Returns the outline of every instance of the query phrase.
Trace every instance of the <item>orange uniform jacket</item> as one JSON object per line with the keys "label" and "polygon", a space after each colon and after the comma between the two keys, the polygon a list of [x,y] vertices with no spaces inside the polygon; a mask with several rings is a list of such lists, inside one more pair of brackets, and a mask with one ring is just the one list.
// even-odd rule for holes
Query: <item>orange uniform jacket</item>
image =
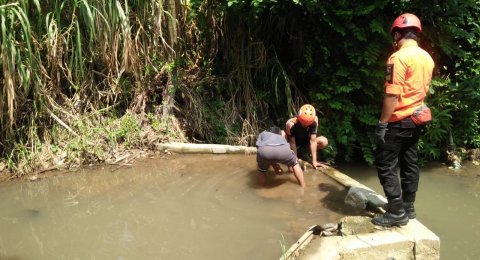
{"label": "orange uniform jacket", "polygon": [[424,50],[420,48],[415,40],[407,40],[398,51],[391,55],[388,60],[387,65],[386,81],[385,85],[387,94],[391,94],[398,95],[398,101],[393,113],[388,121],[395,122],[403,119],[411,115],[416,109],[424,104],[424,99],[428,91],[431,80],[434,67],[434,62],[430,55]]}

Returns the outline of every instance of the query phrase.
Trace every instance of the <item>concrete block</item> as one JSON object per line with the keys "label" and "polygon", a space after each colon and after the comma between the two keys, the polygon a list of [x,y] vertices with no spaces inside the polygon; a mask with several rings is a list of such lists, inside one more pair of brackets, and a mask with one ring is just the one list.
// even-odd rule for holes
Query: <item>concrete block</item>
{"label": "concrete block", "polygon": [[379,230],[375,226],[370,223],[371,218],[362,216],[348,216],[341,220],[342,236],[318,237],[314,238],[297,259],[308,260],[312,259],[333,260],[368,259],[378,260],[393,259],[440,259],[440,240],[436,235],[416,220],[412,220],[405,226]]}
{"label": "concrete block", "polygon": [[296,259],[308,260],[313,259],[331,260],[370,259],[374,260],[397,259],[440,259],[440,238],[423,225],[416,219],[410,220],[406,226],[381,229],[371,224],[371,218],[366,216],[348,216],[341,219],[340,223],[342,236],[314,237]]}

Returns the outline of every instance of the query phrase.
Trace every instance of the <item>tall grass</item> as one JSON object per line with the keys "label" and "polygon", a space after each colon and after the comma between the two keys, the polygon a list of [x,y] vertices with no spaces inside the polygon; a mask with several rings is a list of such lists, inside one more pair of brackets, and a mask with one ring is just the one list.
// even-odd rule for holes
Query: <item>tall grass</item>
{"label": "tall grass", "polygon": [[[66,129],[71,138],[86,138],[85,129],[79,128],[76,122],[89,120],[102,120],[102,116],[120,117],[128,111],[139,114],[154,112],[157,106],[169,106],[161,116],[170,117],[171,109],[174,105],[175,85],[173,64],[181,47],[177,38],[187,34],[177,24],[185,20],[184,3],[177,0],[136,0],[126,1],[112,0],[100,1],[94,0],[60,1],[0,0],[0,63],[1,69],[0,80],[2,88],[0,92],[0,152],[2,156],[10,158],[11,165],[34,158],[25,154],[39,152],[46,147],[45,142],[58,142],[52,136],[52,126]],[[65,150],[70,146],[64,144]],[[99,111],[107,110],[107,114]]]}
{"label": "tall grass", "polygon": [[36,91],[31,89],[32,85],[32,77],[36,78],[35,71],[38,67],[36,65],[37,50],[32,46],[31,27],[28,17],[22,7],[19,3],[7,3],[3,0],[0,5],[0,13],[1,39],[0,53],[2,69],[1,79],[3,83],[3,88],[0,94],[0,106],[2,134],[12,135],[14,127],[18,104],[24,101],[31,92],[36,93]]}
{"label": "tall grass", "polygon": [[[0,50],[1,80],[0,103],[0,155],[9,158],[9,167],[21,173],[44,167],[55,160],[50,157],[74,156],[70,159],[75,164],[106,160],[119,147],[136,148],[144,146],[151,147],[143,138],[151,140],[167,140],[163,138],[152,138],[140,131],[150,127],[160,134],[183,138],[175,121],[190,129],[189,135],[204,141],[235,144],[253,144],[257,133],[271,121],[266,117],[271,101],[267,95],[274,92],[276,105],[285,103],[288,112],[299,102],[291,99],[295,87],[286,69],[277,60],[266,59],[271,51],[260,41],[251,41],[256,35],[241,33],[249,27],[238,23],[242,17],[226,17],[222,8],[217,8],[221,1],[143,0],[32,0],[0,0],[0,23],[1,29]],[[112,126],[133,115],[136,127],[126,128],[131,133],[117,133]],[[224,50],[220,58],[227,59],[230,67],[219,73],[213,71],[220,49]],[[166,128],[147,126],[152,122],[163,122]],[[175,113],[179,120],[172,118]]]}

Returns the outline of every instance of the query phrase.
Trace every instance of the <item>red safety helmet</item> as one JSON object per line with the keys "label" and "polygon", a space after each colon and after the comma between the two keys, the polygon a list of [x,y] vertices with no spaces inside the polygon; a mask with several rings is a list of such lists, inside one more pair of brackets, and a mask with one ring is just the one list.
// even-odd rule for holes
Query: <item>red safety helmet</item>
{"label": "red safety helmet", "polygon": [[413,27],[417,29],[419,32],[423,32],[422,31],[421,23],[419,19],[416,15],[409,13],[404,13],[396,18],[393,23],[390,30],[390,34],[392,33],[395,28],[400,28],[400,29],[409,27]]}
{"label": "red safety helmet", "polygon": [[304,104],[300,109],[297,117],[298,119],[302,125],[303,126],[308,126],[312,124],[315,120],[316,112],[315,114],[315,109],[312,105],[308,104]]}

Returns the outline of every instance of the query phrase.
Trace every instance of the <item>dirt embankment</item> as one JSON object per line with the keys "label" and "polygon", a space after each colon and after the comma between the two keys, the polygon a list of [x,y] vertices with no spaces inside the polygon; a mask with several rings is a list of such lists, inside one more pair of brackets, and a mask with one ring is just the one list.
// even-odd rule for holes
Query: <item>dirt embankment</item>
{"label": "dirt embankment", "polygon": [[62,126],[55,126],[46,140],[38,140],[36,145],[40,149],[24,149],[20,151],[15,151],[11,159],[4,158],[0,159],[0,182],[16,179],[34,180],[43,176],[47,173],[56,170],[69,171],[90,165],[108,164],[120,166],[133,163],[136,158],[152,156],[158,153],[163,153],[162,144],[169,142],[188,142],[181,125],[175,117],[159,118],[152,115],[136,115],[128,114],[116,119],[104,118],[100,120],[91,120],[86,116],[70,123],[69,130]]}

